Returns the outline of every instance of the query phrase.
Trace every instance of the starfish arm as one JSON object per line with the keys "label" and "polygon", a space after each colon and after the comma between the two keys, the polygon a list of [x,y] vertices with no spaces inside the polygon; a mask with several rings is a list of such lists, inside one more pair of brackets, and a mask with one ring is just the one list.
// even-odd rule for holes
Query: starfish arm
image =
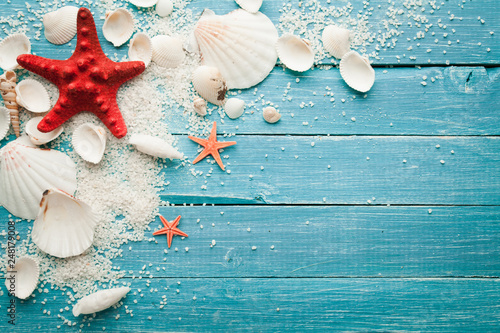
{"label": "starfish arm", "polygon": [[177,235],[185,237],[187,237],[189,236],[185,233],[176,228],[177,229],[173,229],[173,232]]}
{"label": "starfish arm", "polygon": [[213,156],[217,163],[224,172],[225,168],[223,164],[219,153],[217,149],[216,149],[210,154]]}
{"label": "starfish arm", "polygon": [[57,85],[61,78],[58,74],[58,70],[64,66],[65,60],[55,60],[29,54],[22,54],[17,57],[17,61],[19,65],[28,70],[32,72],[41,76]]}
{"label": "starfish arm", "polygon": [[204,147],[208,144],[208,140],[194,137],[192,136],[188,136],[188,138]]}
{"label": "starfish arm", "polygon": [[181,218],[180,214],[172,223],[171,227],[174,228],[176,228],[178,225]]}
{"label": "starfish arm", "polygon": [[235,145],[237,143],[234,141],[228,141],[226,142],[217,142],[217,149],[220,149],[225,148],[229,146]]}
{"label": "starfish arm", "polygon": [[123,137],[127,134],[127,128],[116,101],[116,98],[113,97],[106,100],[99,106],[99,109],[92,111],[103,123],[110,131],[113,135],[119,139]]}
{"label": "starfish arm", "polygon": [[210,134],[210,138],[214,138],[216,141],[216,130],[217,126],[216,121],[214,121],[212,129]]}
{"label": "starfish arm", "polygon": [[199,161],[203,159],[207,156],[211,154],[211,152],[205,149],[205,150],[200,153],[196,159],[192,161],[192,164],[195,164],[199,162]]}
{"label": "starfish arm", "polygon": [[169,227],[168,221],[162,216],[160,214],[160,219],[162,223],[164,226],[165,227]]}
{"label": "starfish arm", "polygon": [[75,106],[62,106],[60,99],[56,104],[51,110],[40,122],[37,127],[40,132],[46,133],[56,129],[64,123],[69,119],[81,110]]}
{"label": "starfish arm", "polygon": [[165,234],[169,233],[168,232],[168,230],[164,228],[162,229],[161,229],[153,233],[153,236]]}
{"label": "starfish arm", "polygon": [[140,74],[145,70],[145,66],[144,62],[140,61],[131,61],[125,62],[115,63],[113,70],[113,79],[116,83],[120,85]]}
{"label": "starfish arm", "polygon": [[173,235],[172,231],[171,233],[170,231],[167,235],[168,244],[168,248],[172,247],[171,246]]}
{"label": "starfish arm", "polygon": [[82,52],[87,51],[94,45],[98,45],[99,47],[91,49],[95,57],[106,57],[100,45],[96,28],[94,20],[92,15],[89,9],[83,7],[79,9],[77,19],[77,44],[73,55],[78,54]]}

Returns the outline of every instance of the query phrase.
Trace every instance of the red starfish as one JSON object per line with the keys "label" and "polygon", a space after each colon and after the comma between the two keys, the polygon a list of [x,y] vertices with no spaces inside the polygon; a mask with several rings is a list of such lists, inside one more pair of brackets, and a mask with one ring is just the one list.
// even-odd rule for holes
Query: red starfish
{"label": "red starfish", "polygon": [[171,247],[172,239],[174,235],[179,235],[184,237],[188,237],[189,236],[177,228],[177,226],[179,223],[181,216],[178,216],[173,222],[169,223],[164,217],[160,215],[160,219],[165,227],[153,233],[154,236],[164,234],[166,234],[168,241],[168,248],[170,248]]}
{"label": "red starfish", "polygon": [[225,169],[219,154],[219,149],[220,149],[237,144],[235,141],[223,142],[218,142],[216,136],[216,122],[214,121],[212,130],[208,140],[197,138],[192,136],[188,136],[188,138],[196,142],[205,148],[191,164],[195,164],[207,156],[212,155],[222,170],[226,170]]}
{"label": "red starfish", "polygon": [[84,111],[89,111],[95,114],[109,129],[118,138],[123,138],[128,131],[116,101],[116,95],[119,87],[127,81],[143,72],[145,68],[144,63],[140,61],[125,62],[117,63],[107,58],[100,46],[94,21],[89,9],[80,7],[77,18],[77,44],[73,54],[68,60],[54,60],[28,54],[18,56],[17,61],[21,66],[41,76],[54,83],[59,88],[59,98],[56,104],[37,126],[41,132],[50,132],[61,125],[77,113]]}

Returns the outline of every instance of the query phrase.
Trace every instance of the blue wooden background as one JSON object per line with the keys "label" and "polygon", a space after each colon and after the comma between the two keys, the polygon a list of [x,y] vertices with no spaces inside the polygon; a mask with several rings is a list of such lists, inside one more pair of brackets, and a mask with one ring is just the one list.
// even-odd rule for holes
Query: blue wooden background
{"label": "blue wooden background", "polygon": [[[451,0],[441,3],[442,9],[424,13],[433,20],[436,36],[413,40],[420,27],[406,27],[395,48],[383,49],[374,61],[377,82],[366,97],[347,88],[337,70],[312,70],[299,74],[277,67],[258,88],[258,93],[280,104],[283,118],[277,125],[265,124],[259,115],[247,115],[237,120],[221,123],[217,114],[219,134],[235,132],[238,145],[228,150],[230,175],[214,168],[208,189],[202,190],[206,177],[191,178],[189,168],[165,168],[170,185],[162,190],[162,199],[177,205],[159,209],[168,220],[182,214],[182,229],[190,238],[175,238],[173,246],[184,250],[164,252],[165,242],[146,241],[126,245],[114,265],[128,273],[122,280],[131,283],[132,291],[123,301],[133,315],[122,307],[101,312],[91,321],[73,317],[65,292],[45,286],[48,293],[36,291],[34,299],[18,303],[18,324],[14,331],[201,331],[327,331],[331,330],[376,331],[500,331],[500,115],[498,108],[500,81],[499,8],[496,0],[471,1]],[[172,116],[169,128],[179,139],[179,149],[194,159],[198,148],[187,139],[184,117]],[[72,47],[51,45],[42,37],[32,45],[38,55],[62,59],[69,57]],[[194,1],[189,8],[212,8],[220,15],[238,7],[231,1],[205,1]],[[0,15],[7,16],[26,10],[25,0],[13,0],[0,4]],[[388,1],[371,0],[371,22],[384,19]],[[282,1],[265,1],[262,9],[277,25]],[[0,296],[0,328],[11,331],[6,318],[7,295]],[[17,223],[21,238],[26,237],[28,222]],[[354,11],[363,10],[364,0],[351,0]],[[214,166],[202,161],[196,168],[207,173]],[[249,102],[256,99],[251,89],[240,94]],[[288,81],[292,100],[281,101]],[[447,25],[448,38],[436,24],[440,20]],[[335,103],[326,94],[326,84],[335,93]],[[106,52],[115,52],[110,43],[102,42]],[[0,218],[6,222],[8,213],[0,207]],[[312,101],[314,106],[299,107],[303,100]],[[421,84],[423,75],[428,77],[426,87]],[[116,51],[124,56],[127,45]],[[461,19],[450,20],[450,12]],[[98,32],[103,21],[97,18]],[[213,238],[218,245],[209,247]]]}

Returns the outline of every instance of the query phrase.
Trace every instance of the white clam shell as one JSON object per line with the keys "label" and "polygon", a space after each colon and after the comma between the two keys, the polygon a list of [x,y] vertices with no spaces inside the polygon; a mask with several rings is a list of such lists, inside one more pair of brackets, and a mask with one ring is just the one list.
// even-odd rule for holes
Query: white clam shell
{"label": "white clam shell", "polygon": [[350,31],[344,28],[334,25],[328,25],[323,31],[322,36],[322,40],[325,50],[330,53],[334,57],[340,59],[348,52],[350,51]]}
{"label": "white clam shell", "polygon": [[47,40],[52,43],[58,45],[67,43],[76,35],[77,29],[77,16],[79,8],[72,6],[65,6],[53,12],[48,13],[43,16],[44,33]]}
{"label": "white clam shell", "polygon": [[48,93],[45,87],[38,81],[31,79],[25,79],[17,84],[15,88],[16,94],[16,102],[27,110],[36,113],[43,113],[49,111],[50,107],[51,107],[50,100]]}
{"label": "white clam shell", "polygon": [[13,268],[9,267],[5,278],[5,284],[10,293],[12,291],[17,298],[24,299],[28,298],[34,292],[39,280],[39,265],[38,261],[30,257],[22,257],[17,259]]}
{"label": "white clam shell", "polygon": [[152,57],[152,44],[151,40],[148,35],[140,32],[135,34],[130,43],[128,54],[130,61],[143,61],[146,67],[150,64]]}
{"label": "white clam shell", "polygon": [[173,4],[171,0],[158,0],[158,2],[155,8],[157,14],[162,17],[165,17],[171,14],[173,10]]}
{"label": "white clam shell", "polygon": [[2,140],[7,134],[10,127],[10,114],[9,110],[4,107],[0,107],[0,140]]}
{"label": "white clam shell", "polygon": [[303,72],[311,68],[314,63],[314,52],[309,43],[309,42],[294,35],[288,34],[280,37],[276,44],[276,49],[279,57],[286,67],[297,72]]}
{"label": "white clam shell", "polygon": [[194,72],[192,81],[195,89],[201,97],[210,102],[217,105],[223,105],[226,100],[225,96],[227,89],[226,81],[223,77],[218,69],[214,67],[204,66],[199,66]]}
{"label": "white clam shell", "polygon": [[199,97],[195,97],[194,101],[193,102],[193,106],[196,113],[201,116],[205,116],[207,113],[207,106],[206,102],[203,98]]}
{"label": "white clam shell", "polygon": [[195,44],[191,40],[188,49],[194,50],[197,46],[202,58],[202,64],[207,66],[216,67],[226,80],[229,89],[242,89],[251,87],[264,80],[275,66],[277,58],[275,47],[278,36],[277,30],[269,18],[260,12],[253,14],[241,9],[237,9],[226,15],[220,16],[215,15],[213,11],[205,10],[194,30]]}
{"label": "white clam shell", "polygon": [[27,54],[31,52],[31,44],[29,40],[25,34],[19,33],[7,37],[0,42],[0,67],[5,71],[7,71],[15,69],[19,66],[17,62],[17,57],[22,54]]}
{"label": "white clam shell", "polygon": [[55,139],[60,136],[64,129],[63,126],[61,126],[52,131],[48,132],[49,133],[40,132],[37,128],[38,125],[43,118],[44,117],[35,117],[30,119],[26,125],[25,132],[29,136],[32,143],[36,145],[42,145],[54,140]]}
{"label": "white clam shell", "polygon": [[152,60],[157,64],[162,67],[169,68],[174,68],[180,65],[184,61],[185,55],[182,44],[182,42],[179,38],[164,35],[160,35],[152,38],[152,43],[153,51]]}
{"label": "white clam shell", "polygon": [[236,119],[238,118],[243,114],[245,106],[245,102],[242,100],[238,98],[229,98],[225,104],[224,109],[227,116],[232,119]]}
{"label": "white clam shell", "polygon": [[251,13],[255,13],[258,12],[263,2],[263,0],[235,0],[238,5],[245,10]]}
{"label": "white clam shell", "polygon": [[159,0],[129,0],[129,2],[133,4],[137,7],[142,8],[147,8],[152,7],[159,2],[157,1]]}
{"label": "white clam shell", "polygon": [[131,12],[122,8],[120,8],[106,14],[105,22],[102,29],[105,39],[112,43],[116,47],[120,46],[130,39],[133,33],[134,29],[134,20],[133,16]]}
{"label": "white clam shell", "polygon": [[121,299],[130,291],[130,287],[119,287],[110,289],[102,290],[84,297],[78,301],[76,305],[74,305],[72,312],[75,317],[79,316],[81,314],[90,314],[105,310],[115,304]]}
{"label": "white clam shell", "polygon": [[341,75],[345,82],[352,88],[358,91],[362,92],[366,92],[370,90],[374,83],[375,79],[375,71],[371,66],[368,59],[359,55],[356,51],[350,51],[342,57],[339,67]]}
{"label": "white clam shell", "polygon": [[273,107],[269,106],[263,109],[263,117],[267,123],[275,123],[279,121],[281,117],[281,114]]}
{"label": "white clam shell", "polygon": [[56,257],[65,258],[82,254],[85,251],[92,245],[94,234],[94,229],[97,224],[97,217],[90,206],[63,191],[54,188],[48,190],[43,193],[43,197],[40,203],[40,210],[34,222],[33,229],[31,234],[33,242],[44,252]]}
{"label": "white clam shell", "polygon": [[9,143],[0,150],[0,204],[6,208],[10,213],[18,217],[26,219],[34,219],[37,215],[39,208],[40,201],[44,192],[48,189],[55,187],[72,194],[76,191],[76,166],[69,156],[59,151],[48,149],[41,149],[34,147],[27,136],[21,136],[20,138]]}
{"label": "white clam shell", "polygon": [[143,153],[153,156],[162,158],[177,159],[181,159],[184,157],[183,154],[162,139],[142,134],[132,134],[129,140],[129,143],[135,146],[136,149]]}
{"label": "white clam shell", "polygon": [[106,146],[106,132],[104,128],[90,123],[84,123],[77,128],[73,133],[72,142],[74,149],[80,157],[86,161],[97,165],[102,159]]}

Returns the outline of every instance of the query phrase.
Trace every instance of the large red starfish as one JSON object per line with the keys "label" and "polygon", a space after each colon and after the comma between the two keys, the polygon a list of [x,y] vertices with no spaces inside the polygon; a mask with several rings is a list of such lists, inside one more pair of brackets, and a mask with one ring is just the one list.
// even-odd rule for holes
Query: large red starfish
{"label": "large red starfish", "polygon": [[225,170],[224,166],[219,153],[219,149],[220,149],[237,144],[235,141],[223,142],[218,142],[216,136],[216,122],[214,122],[212,130],[208,140],[194,137],[189,135],[188,138],[196,142],[201,145],[205,148],[191,164],[195,164],[207,156],[212,155],[222,170]]}
{"label": "large red starfish", "polygon": [[172,239],[174,235],[179,235],[184,237],[188,237],[189,236],[177,228],[177,226],[179,223],[181,216],[178,216],[173,222],[169,223],[164,217],[160,215],[160,219],[162,222],[164,226],[164,228],[160,229],[160,230],[153,233],[154,236],[164,234],[166,234],[168,241],[168,248],[170,248],[171,247]]}
{"label": "large red starfish", "polygon": [[28,54],[18,56],[17,61],[22,67],[41,76],[54,83],[59,88],[59,98],[56,104],[37,126],[41,132],[50,132],[61,125],[77,113],[84,111],[89,111],[95,114],[117,138],[123,138],[128,131],[116,101],[116,95],[119,87],[127,81],[143,72],[145,68],[143,61],[134,61],[117,63],[107,58],[100,46],[94,21],[90,9],[80,7],[77,18],[77,44],[73,54],[68,60],[54,60]]}

